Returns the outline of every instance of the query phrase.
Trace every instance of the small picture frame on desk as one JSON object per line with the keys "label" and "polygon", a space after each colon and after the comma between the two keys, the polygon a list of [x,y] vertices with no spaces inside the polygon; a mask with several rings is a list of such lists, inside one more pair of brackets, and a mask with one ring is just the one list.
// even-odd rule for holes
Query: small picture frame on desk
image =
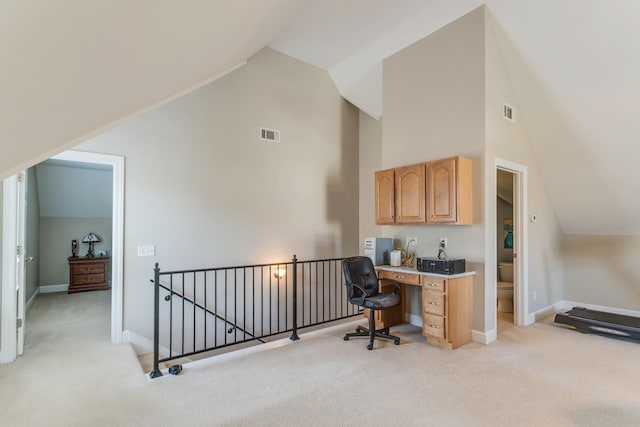
{"label": "small picture frame on desk", "polygon": [[107,256],[107,251],[105,250],[97,250],[96,252],[96,256],[101,257]]}

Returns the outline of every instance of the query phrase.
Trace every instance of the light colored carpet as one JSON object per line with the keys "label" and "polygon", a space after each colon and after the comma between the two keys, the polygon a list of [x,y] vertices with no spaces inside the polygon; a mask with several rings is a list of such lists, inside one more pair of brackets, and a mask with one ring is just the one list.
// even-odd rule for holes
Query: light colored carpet
{"label": "light colored carpet", "polygon": [[[103,297],[94,292],[85,294],[41,296],[30,313],[28,326],[29,335],[25,355],[13,364],[0,366],[0,425],[93,426],[97,425],[140,426],[270,425],[277,426],[304,425],[527,426],[640,426],[640,344],[578,333],[543,322],[524,328],[501,324],[499,341],[487,346],[473,343],[451,352],[426,344],[418,329],[407,325],[392,330],[403,338],[400,346],[378,341],[373,351],[366,351],[364,340],[342,341],[342,334],[353,326],[340,326],[335,330],[301,337],[300,341],[253,354],[187,366],[180,376],[167,376],[151,381],[146,380],[130,346],[108,344],[108,305],[105,319],[99,321],[92,298]],[[84,302],[94,309],[82,309]]]}

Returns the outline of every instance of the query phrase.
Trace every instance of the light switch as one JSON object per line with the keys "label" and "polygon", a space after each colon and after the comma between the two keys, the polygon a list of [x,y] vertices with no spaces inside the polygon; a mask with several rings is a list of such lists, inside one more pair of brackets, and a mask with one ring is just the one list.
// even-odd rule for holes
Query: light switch
{"label": "light switch", "polygon": [[146,256],[155,256],[155,246],[153,245],[141,245],[143,246],[138,246],[137,250],[138,254],[139,257]]}

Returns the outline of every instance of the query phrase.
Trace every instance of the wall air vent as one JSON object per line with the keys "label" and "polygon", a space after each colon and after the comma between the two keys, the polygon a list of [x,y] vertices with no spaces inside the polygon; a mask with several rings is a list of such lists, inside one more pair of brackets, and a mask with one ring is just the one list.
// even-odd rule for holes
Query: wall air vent
{"label": "wall air vent", "polygon": [[274,142],[275,143],[279,143],[280,141],[280,131],[278,130],[261,127],[260,130],[260,139],[264,141]]}
{"label": "wall air vent", "polygon": [[514,122],[515,122],[515,112],[513,108],[514,107],[512,107],[505,103],[504,105],[503,103],[503,117],[508,120]]}

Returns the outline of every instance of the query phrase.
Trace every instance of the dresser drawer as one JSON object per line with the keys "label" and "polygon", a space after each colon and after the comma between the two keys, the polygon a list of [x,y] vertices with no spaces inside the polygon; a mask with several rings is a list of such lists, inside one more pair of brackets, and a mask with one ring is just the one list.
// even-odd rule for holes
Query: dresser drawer
{"label": "dresser drawer", "polygon": [[105,265],[101,263],[102,264],[82,264],[73,266],[73,275],[86,274],[103,274],[105,271]]}
{"label": "dresser drawer", "polygon": [[420,276],[420,283],[423,287],[425,289],[440,291],[445,292],[446,290],[446,285],[447,279],[436,278],[427,276]]}
{"label": "dresser drawer", "polygon": [[416,274],[408,273],[402,273],[383,270],[378,270],[378,278],[384,278],[394,280],[400,283],[419,285],[420,283],[420,275]]}
{"label": "dresser drawer", "polygon": [[446,325],[445,318],[440,316],[424,313],[423,316],[423,334],[443,339],[446,339]]}
{"label": "dresser drawer", "polygon": [[424,313],[428,314],[429,313],[441,316],[446,316],[446,296],[444,293],[425,290],[423,292],[423,309]]}
{"label": "dresser drawer", "polygon": [[73,284],[76,285],[94,284],[101,283],[105,283],[105,274],[83,274],[81,275],[74,275],[73,280]]}

